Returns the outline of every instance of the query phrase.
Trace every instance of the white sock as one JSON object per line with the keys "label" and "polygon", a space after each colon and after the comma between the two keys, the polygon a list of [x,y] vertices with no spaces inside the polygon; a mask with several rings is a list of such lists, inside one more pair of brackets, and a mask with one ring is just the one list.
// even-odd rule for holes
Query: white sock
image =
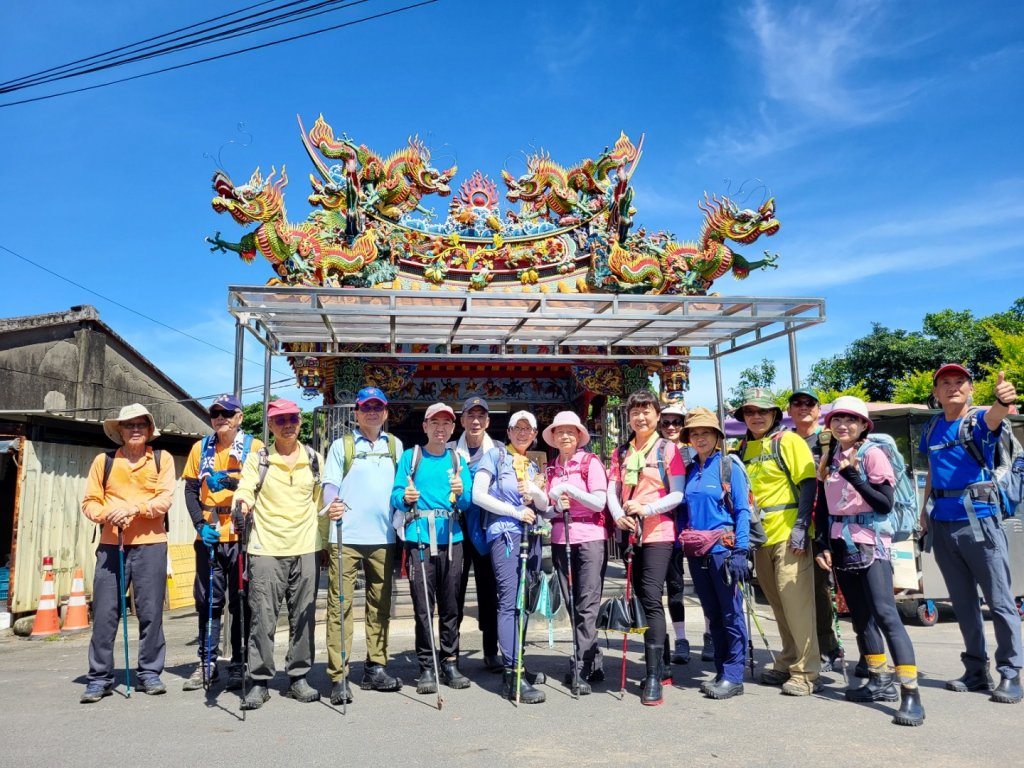
{"label": "white sock", "polygon": [[675,638],[677,641],[686,640],[685,629],[685,622],[672,622],[675,634]]}

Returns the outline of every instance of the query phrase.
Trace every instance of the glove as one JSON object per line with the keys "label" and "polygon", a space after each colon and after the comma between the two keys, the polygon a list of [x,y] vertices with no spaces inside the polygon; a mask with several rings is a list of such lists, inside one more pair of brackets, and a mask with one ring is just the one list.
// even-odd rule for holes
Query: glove
{"label": "glove", "polygon": [[729,556],[725,563],[726,570],[733,583],[742,583],[748,581],[750,576],[750,570],[747,550],[743,549],[735,549]]}
{"label": "glove", "polygon": [[221,482],[221,487],[224,489],[233,491],[237,490],[239,483],[239,479],[234,477],[229,477],[224,478]]}
{"label": "glove", "polygon": [[790,548],[796,550],[807,550],[807,530],[806,525],[802,525],[798,522],[792,530],[789,542]]}
{"label": "glove", "polygon": [[220,535],[217,529],[208,523],[204,523],[202,527],[199,530],[199,534],[204,544],[209,547],[212,547],[220,542]]}
{"label": "glove", "polygon": [[226,471],[218,471],[212,473],[205,478],[207,488],[212,492],[218,492],[226,489],[235,490],[238,484],[237,479],[231,478]]}

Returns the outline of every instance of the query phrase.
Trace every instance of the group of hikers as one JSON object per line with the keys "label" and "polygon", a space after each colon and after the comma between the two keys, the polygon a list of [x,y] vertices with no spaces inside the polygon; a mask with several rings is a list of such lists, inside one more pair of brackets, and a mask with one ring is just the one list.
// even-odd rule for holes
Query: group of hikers
{"label": "group of hikers", "polygon": [[[684,560],[705,618],[701,659],[714,662],[715,676],[700,685],[707,699],[722,700],[744,693],[752,570],[775,616],[782,646],[758,681],[795,697],[821,690],[820,674],[845,662],[834,614],[834,583],[849,606],[859,659],[846,698],[854,702],[900,702],[892,722],[913,727],[924,722],[914,650],[894,602],[890,516],[900,478],[888,453],[869,437],[874,424],[862,399],[838,397],[820,426],[820,398],[812,389],[796,389],[787,402],[793,429],[783,427],[783,410],[765,388],[748,388],[734,414],[747,431],[731,452],[719,417],[706,408],[664,407],[650,390],[633,392],[624,403],[631,438],[613,451],[608,468],[588,447],[591,435],[575,411],[560,411],[543,430],[526,409],[511,414],[503,441],[489,436],[490,405],[479,395],[465,400],[459,414],[442,402],[427,407],[422,424],[425,440],[410,450],[385,430],[389,398],[377,387],[365,387],[355,397],[355,429],[332,443],[325,458],[299,441],[300,409],[282,398],[267,405],[270,446],[242,432],[242,403],[233,395],[221,395],[208,410],[214,433],[194,444],[183,473],[187,506],[195,531],[199,664],[183,686],[190,691],[218,683],[222,616],[226,604],[232,615],[226,688],[242,691],[242,709],[257,709],[267,701],[275,672],[274,637],[282,601],[288,610],[287,697],[313,702],[322,695],[307,680],[314,657],[315,597],[322,549],[328,562],[327,665],[332,705],[352,703],[347,649],[352,649],[352,608],[359,565],[365,582],[365,653],[360,689],[397,692],[404,682],[388,672],[389,621],[397,558],[403,552],[415,616],[416,693],[440,696],[439,686],[462,690],[472,684],[460,667],[460,634],[469,574],[474,573],[484,670],[502,675],[502,696],[530,705],[545,702],[544,673],[524,665],[527,585],[542,565],[541,532],[550,532],[552,569],[571,618],[572,653],[562,682],[578,698],[605,682],[606,672],[598,635],[610,541],[617,537],[627,568],[625,608],[645,630],[641,704],[660,705],[674,665],[690,662],[683,598]],[[1010,586],[1008,548],[991,469],[1017,390],[1000,374],[991,408],[972,408],[973,378],[964,367],[949,363],[934,372],[932,393],[942,409],[922,436],[920,449],[929,459],[927,503],[918,520],[946,582],[965,644],[962,676],[945,684],[952,691],[989,691],[994,702],[1021,702],[1021,625]],[[172,461],[148,445],[159,433],[149,411],[135,403],[103,425],[118,451],[97,456],[89,475],[82,513],[102,526],[93,591],[95,617],[83,703],[98,702],[115,686],[113,649],[128,583],[132,584],[139,629],[137,690],[162,694],[165,647],[162,622],[167,542],[164,521],[176,485]],[[994,620],[997,684],[990,675],[978,588]],[[552,456],[543,470],[529,455],[539,436]]]}

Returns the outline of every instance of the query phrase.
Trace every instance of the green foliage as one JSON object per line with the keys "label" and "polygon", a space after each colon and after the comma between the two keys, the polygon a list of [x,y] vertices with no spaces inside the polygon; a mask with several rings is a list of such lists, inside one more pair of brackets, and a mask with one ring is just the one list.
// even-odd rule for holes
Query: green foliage
{"label": "green foliage", "polygon": [[[264,408],[263,401],[257,401],[244,406],[241,429],[246,432],[262,439],[263,429],[263,418]],[[312,439],[312,412],[302,410],[299,437],[299,442],[310,443]],[[269,443],[273,443],[274,438],[272,433],[268,433]],[[271,402],[279,398],[271,396]]]}
{"label": "green foliage", "polygon": [[850,386],[840,389],[834,389],[818,390],[820,397],[819,401],[822,405],[830,403],[840,396],[853,396],[858,398],[867,402],[871,401],[870,393],[864,382],[858,382]]}
{"label": "green foliage", "polygon": [[807,384],[817,390],[830,390],[843,388],[851,377],[849,365],[845,357],[838,355],[828,358],[824,358],[814,363],[807,379]]}
{"label": "green foliage", "polygon": [[987,323],[986,328],[998,352],[997,359],[991,364],[984,365],[985,376],[976,380],[974,398],[978,404],[986,405],[994,402],[994,389],[999,371],[1005,371],[1007,379],[1016,385],[1019,391],[1024,390],[1024,332],[1012,333],[1002,330],[994,324]]}
{"label": "green foliage", "polygon": [[894,387],[892,402],[902,404],[927,404],[928,399],[932,392],[932,370],[921,370],[908,372],[892,382]]}
{"label": "green foliage", "polygon": [[738,403],[742,401],[744,390],[754,387],[759,387],[771,389],[774,384],[777,370],[774,362],[764,357],[759,364],[742,370],[736,384],[730,392],[729,399],[732,403]]}

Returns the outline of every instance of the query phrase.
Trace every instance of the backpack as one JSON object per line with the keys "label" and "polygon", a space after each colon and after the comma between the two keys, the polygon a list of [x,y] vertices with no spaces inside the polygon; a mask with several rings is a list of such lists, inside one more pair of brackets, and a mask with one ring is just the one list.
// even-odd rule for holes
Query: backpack
{"label": "backpack", "polygon": [[734,465],[746,478],[748,493],[748,503],[751,513],[749,517],[749,546],[751,550],[757,549],[767,542],[767,538],[762,522],[764,516],[755,501],[751,490],[750,481],[745,466],[742,461],[736,461],[733,454],[723,451],[720,469],[720,483],[722,490],[722,502],[731,516],[735,519],[734,502],[732,491],[732,469]]}
{"label": "backpack", "polygon": [[[343,477],[347,475],[356,456],[355,449],[355,439],[353,434],[350,432],[342,436],[343,446]],[[398,459],[397,452],[397,442],[394,436],[389,433],[382,433],[387,437],[388,445],[388,452],[395,468],[397,468]],[[357,458],[363,458],[378,454],[360,453]]]}
{"label": "backpack", "polygon": [[910,472],[894,440],[890,435],[879,433],[869,433],[857,450],[857,456],[861,463],[860,472],[864,481],[869,482],[863,466],[863,459],[869,449],[875,447],[883,451],[891,464],[896,482],[892,510],[886,515],[874,514],[874,526],[876,534],[885,533],[891,535],[893,544],[908,540],[919,528],[918,502],[916,489]]}
{"label": "backpack", "polygon": [[[415,482],[415,476],[422,458],[422,449],[420,445],[415,445],[412,450],[411,464],[410,469],[410,475]],[[461,464],[459,454],[454,450],[446,447],[446,451],[451,457],[452,469],[456,477],[461,471]]]}
{"label": "backpack", "polygon": [[982,470],[986,482],[994,483],[998,493],[997,512],[1004,516],[1014,516],[1017,508],[1024,500],[1024,450],[1012,431],[1012,427],[1007,418],[1003,420],[1000,438],[994,453],[993,467],[987,467],[983,453],[972,438],[973,432],[983,408],[973,406],[960,422],[956,439],[930,448],[930,438],[942,414],[937,414],[927,423],[925,445],[929,447],[929,451],[940,450],[960,445]]}
{"label": "backpack", "polygon": [[[259,495],[265,480],[269,467],[269,453],[267,447],[265,446],[258,451],[258,478],[257,483],[253,491],[254,504]],[[308,445],[302,444],[307,454],[308,459],[313,475],[313,482],[315,487],[320,484],[320,474],[319,461],[316,452]]]}
{"label": "backpack", "polygon": [[[670,487],[667,470],[665,466],[665,457],[666,447],[669,441],[667,439],[659,437],[656,442],[654,449],[656,456],[657,465],[665,491],[669,492]],[[616,458],[621,474],[623,463],[629,446],[628,442],[621,445],[616,448]],[[625,485],[620,482],[620,494],[624,492]]]}
{"label": "backpack", "polygon": [[[105,492],[116,454],[116,449],[104,453],[105,459],[102,486]],[[154,461],[158,477],[159,476],[163,451],[160,449],[153,449]],[[164,515],[165,532],[169,532],[169,513]],[[101,522],[96,530],[102,531],[103,524]],[[93,540],[95,540],[96,533],[94,529]]]}
{"label": "backpack", "polygon": [[[755,462],[766,461],[770,457],[785,475],[793,494],[794,498],[798,503],[800,496],[799,491],[792,478],[791,473],[782,456],[781,447],[781,440],[786,431],[781,429],[770,436],[770,449],[767,455],[763,453],[750,461]],[[734,453],[740,457],[741,463],[747,463],[742,459],[748,442],[745,436]],[[764,511],[774,511],[772,508]]]}

